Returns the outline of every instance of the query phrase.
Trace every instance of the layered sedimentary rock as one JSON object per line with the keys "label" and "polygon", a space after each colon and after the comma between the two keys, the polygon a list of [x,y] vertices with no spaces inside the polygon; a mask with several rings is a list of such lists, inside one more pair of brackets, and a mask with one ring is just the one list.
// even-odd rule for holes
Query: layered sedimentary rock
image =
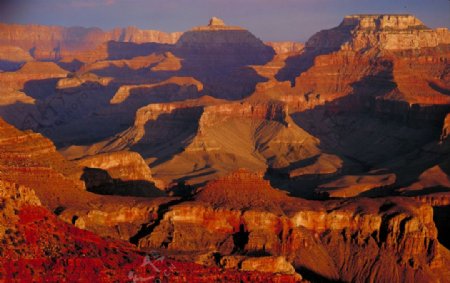
{"label": "layered sedimentary rock", "polygon": [[135,27],[129,27],[121,29],[116,29],[106,32],[98,28],[91,28],[73,27],[69,28],[54,26],[0,24],[0,45],[6,45],[17,46],[30,53],[34,58],[41,60],[58,60],[66,56],[71,56],[82,51],[93,49],[98,46],[109,41],[144,43],[153,42],[174,44],[182,33],[166,33],[154,30],[141,30]]}
{"label": "layered sedimentary rock", "polygon": [[55,146],[47,139],[40,134],[29,132],[21,132],[0,119],[0,130],[1,134],[0,143],[0,179],[25,185],[35,190],[38,195],[46,205],[55,208],[60,201],[72,201],[77,202],[77,200],[71,200],[71,194],[84,190],[84,183],[80,180],[81,172],[81,168],[65,160],[56,150]]}
{"label": "layered sedimentary rock", "polygon": [[[145,96],[146,92],[151,93],[153,89],[157,89],[157,88],[172,84],[177,85],[183,88],[195,87],[197,92],[201,92],[203,89],[203,84],[199,81],[191,77],[171,77],[170,79],[155,84],[145,85],[147,84],[135,85],[124,85],[120,87],[114,96],[111,100],[111,104],[118,104],[122,103],[129,98],[129,97],[132,94],[137,97],[130,97],[131,99],[139,100],[141,105],[146,103],[140,101],[145,100]],[[186,95],[186,91],[181,91],[180,96],[182,96],[182,99],[188,99],[193,98]]]}
{"label": "layered sedimentary rock", "polygon": [[[211,183],[201,190],[193,202],[172,206],[149,235],[142,238],[139,242],[140,247],[164,248],[174,251],[215,251],[225,258],[230,253],[264,255],[283,255],[296,269],[321,277],[313,277],[309,279],[326,278],[332,280],[363,281],[370,277],[376,280],[388,280],[401,282],[405,278],[423,280],[436,280],[440,276],[436,271],[445,272],[445,263],[448,259],[446,251],[439,244],[430,206],[399,198],[373,200],[365,199],[343,202],[310,202],[289,197],[273,189],[257,175],[241,171]],[[272,203],[271,208],[267,207],[267,203]],[[257,204],[266,201],[265,205]]]}
{"label": "layered sedimentary rock", "polygon": [[298,52],[302,51],[304,48],[304,44],[299,42],[281,41],[277,42],[265,42],[266,45],[271,46],[278,55],[283,54],[289,53]]}
{"label": "layered sedimentary rock", "polygon": [[245,272],[240,272],[229,270],[225,271],[218,268],[208,268],[195,264],[170,260],[156,252],[145,256],[128,243],[111,239],[106,240],[90,232],[76,228],[57,219],[55,215],[40,205],[40,201],[31,189],[12,183],[0,181],[0,200],[2,204],[0,211],[0,238],[2,242],[0,252],[0,279],[6,281],[56,281],[60,280],[79,281],[103,281],[120,280],[124,281],[145,279],[164,280],[168,278],[174,282],[182,282],[189,281],[206,282],[222,280],[257,281],[290,282],[298,282],[299,277],[288,275],[279,275],[257,271]]}
{"label": "layered sedimentary rock", "polygon": [[[37,69],[46,66],[39,76],[21,74],[22,70],[15,72],[3,73],[0,79],[6,90],[1,99],[0,114],[9,122],[22,129],[30,129],[43,133],[52,139],[60,147],[92,143],[112,136],[132,125],[136,111],[147,104],[177,101],[196,98],[205,95],[228,99],[239,99],[252,93],[257,82],[265,80],[247,65],[264,63],[272,58],[274,51],[247,31],[240,28],[216,25],[190,30],[190,35],[182,36],[175,45],[167,44],[123,42],[113,41],[101,44],[97,48],[66,57],[58,63],[59,71],[47,62],[37,62],[33,68]],[[115,93],[123,98],[115,97]]]}
{"label": "layered sedimentary rock", "polygon": [[119,152],[107,153],[85,158],[79,161],[78,164],[83,167],[84,174],[82,176],[86,184],[87,189],[97,193],[117,195],[152,196],[160,196],[164,195],[157,190],[157,186],[163,188],[165,184],[154,180],[152,176],[151,170],[139,154],[135,152],[125,152]]}
{"label": "layered sedimentary rock", "polygon": [[444,119],[444,124],[442,129],[442,133],[440,139],[440,140],[442,143],[446,143],[449,139],[448,137],[450,136],[450,114],[447,114],[445,120]]}
{"label": "layered sedimentary rock", "polygon": [[[211,20],[209,25],[196,27],[183,34],[177,42],[176,45],[180,52],[196,55],[202,51],[207,53],[202,55],[206,60],[210,56],[218,55],[220,52],[224,57],[220,60],[227,59],[228,64],[243,64],[241,65],[255,64],[271,58],[274,54],[273,50],[248,31],[240,27],[226,25],[220,20]],[[206,45],[209,50],[204,50]]]}
{"label": "layered sedimentary rock", "polygon": [[26,83],[30,81],[34,81],[48,79],[53,79],[65,77],[69,73],[52,62],[39,62],[31,61],[33,62],[28,62],[22,65],[20,69],[14,72],[5,72],[0,74],[0,83],[3,89],[2,92],[9,89],[14,90],[19,90],[24,88]]}
{"label": "layered sedimentary rock", "polygon": [[[33,189],[43,205],[61,216],[65,221],[74,224],[83,229],[88,229],[102,235],[128,240],[139,231],[141,225],[153,220],[160,206],[174,199],[164,197],[153,200],[136,200],[132,198],[121,198],[96,194],[119,194],[132,195],[137,192],[147,195],[163,195],[154,186],[147,166],[137,153],[121,153],[107,154],[96,157],[92,157],[80,162],[82,166],[64,159],[56,150],[54,145],[40,134],[20,131],[1,120],[0,134],[0,179],[4,181],[13,182]],[[96,192],[96,181],[103,185],[102,190]],[[91,170],[86,170],[85,165],[92,166]],[[88,192],[86,188],[94,193]]]}
{"label": "layered sedimentary rock", "polygon": [[[296,160],[321,156],[311,164],[316,164],[313,174],[326,174],[337,171],[341,163],[338,157],[330,155],[322,155],[318,147],[318,141],[296,125],[288,115],[288,109],[283,103],[252,98],[238,103],[226,103],[220,100],[204,97],[200,99],[181,103],[151,104],[140,109],[137,113],[134,126],[114,137],[88,147],[71,147],[64,151],[65,156],[75,158],[88,154],[129,149],[139,152],[151,166],[155,176],[168,184],[177,182],[181,179],[188,180],[193,179],[188,183],[200,183],[239,168],[248,168],[259,172],[268,168],[277,168],[289,172],[309,164],[295,164]],[[330,161],[325,165],[318,164],[326,159]]]}
{"label": "layered sedimentary rock", "polygon": [[[52,30],[55,40],[43,39],[31,47],[17,35],[4,37],[20,47],[2,48],[1,54],[16,52],[17,71],[0,73],[1,88],[0,113],[21,127],[37,129],[57,140],[64,154],[72,159],[84,158],[75,162],[64,161],[50,141],[38,134],[19,131],[1,122],[0,177],[10,182],[19,182],[18,194],[27,193],[23,185],[33,188],[41,201],[68,223],[101,235],[130,241],[142,247],[176,251],[191,259],[200,254],[198,261],[243,270],[263,269],[271,272],[292,273],[292,267],[315,280],[319,278],[347,281],[383,280],[398,281],[436,281],[447,276],[448,253],[438,242],[445,244],[446,213],[449,204],[448,129],[449,82],[448,71],[449,48],[448,31],[428,29],[415,17],[395,15],[346,16],[340,27],[313,35],[304,48],[294,43],[269,43],[270,48],[244,29],[226,25],[221,19],[213,18],[208,26],[195,28],[181,36],[175,45],[175,38],[165,38],[131,29],[125,31],[117,38],[95,30],[79,30],[80,35],[58,35],[58,29]],[[270,184],[299,194],[319,186],[319,192],[331,198],[388,195],[394,191],[424,202],[419,204],[405,198],[353,199],[339,201],[313,202],[292,198]],[[178,198],[161,196],[154,185],[190,196],[192,201],[184,202]],[[32,62],[34,58],[65,59],[57,63]],[[103,194],[138,195],[153,198],[114,197]],[[437,232],[430,205],[434,206]],[[85,50],[86,45],[97,46],[94,50]],[[154,175],[164,181],[155,183]],[[201,186],[197,190],[185,185]]]}
{"label": "layered sedimentary rock", "polygon": [[345,176],[337,180],[320,186],[317,190],[318,193],[326,195],[329,197],[354,197],[362,194],[368,191],[393,185],[396,180],[395,174],[372,174],[374,175],[350,176]]}
{"label": "layered sedimentary rock", "polygon": [[285,67],[278,73],[277,78],[282,80],[289,79],[295,83],[294,94],[289,93],[281,96],[283,100],[290,104],[292,109],[302,111],[326,104],[332,104],[335,110],[355,110],[373,111],[382,115],[396,116],[414,123],[426,120],[439,121],[448,110],[450,102],[447,94],[449,86],[445,71],[448,66],[450,33],[445,29],[432,30],[426,27],[415,17],[407,15],[359,15],[346,17],[339,27],[317,33],[306,44],[305,53],[287,58]]}
{"label": "layered sedimentary rock", "polygon": [[16,46],[8,46],[0,45],[0,70],[3,71],[9,71],[18,69],[24,62],[32,61],[34,60],[29,53],[22,49]]}
{"label": "layered sedimentary rock", "polygon": [[356,15],[346,16],[340,25],[334,29],[322,31],[313,36],[306,44],[306,48],[316,48],[334,50],[345,49],[349,49],[358,51],[374,47],[384,50],[392,50],[413,49],[435,47],[441,44],[450,44],[450,32],[445,28],[433,30],[427,27],[418,19],[412,15],[400,14],[397,15]]}

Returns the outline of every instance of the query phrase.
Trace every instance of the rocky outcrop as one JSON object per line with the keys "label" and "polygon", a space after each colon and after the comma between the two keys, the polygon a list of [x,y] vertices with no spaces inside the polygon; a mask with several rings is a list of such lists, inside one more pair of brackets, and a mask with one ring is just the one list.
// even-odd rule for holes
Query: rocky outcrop
{"label": "rocky outcrop", "polygon": [[286,105],[274,101],[262,102],[250,102],[246,101],[241,103],[225,104],[210,106],[206,107],[200,120],[200,129],[204,127],[210,127],[217,123],[221,123],[224,119],[237,118],[246,118],[260,120],[276,121],[284,124],[286,121],[288,111]]}
{"label": "rocky outcrop", "polygon": [[131,279],[138,280],[142,278],[160,280],[169,277],[175,282],[207,280],[205,281],[218,281],[227,280],[249,282],[259,281],[282,282],[299,282],[299,277],[286,274],[280,275],[258,271],[241,272],[234,270],[224,270],[217,268],[207,268],[196,264],[171,260],[156,252],[145,256],[131,245],[126,242],[102,238],[90,232],[79,229],[61,221],[53,214],[45,208],[41,206],[39,200],[31,189],[11,183],[0,181],[0,199],[2,203],[0,210],[0,280],[9,281],[36,281],[45,280],[50,281],[60,278],[71,281],[99,281],[103,282],[115,280],[126,281]]}
{"label": "rocky outcrop", "polygon": [[442,133],[440,139],[441,143],[445,143],[449,140],[450,132],[450,114],[447,114],[443,124]]}
{"label": "rocky outcrop", "polygon": [[419,177],[419,180],[415,183],[404,189],[409,191],[408,192],[419,190],[426,188],[441,187],[450,189],[450,179],[448,174],[440,167],[445,167],[437,165],[422,173]]}
{"label": "rocky outcrop", "polygon": [[223,20],[219,18],[215,17],[212,17],[210,20],[210,21],[208,26],[210,27],[217,26],[221,27],[225,26],[225,24]]}
{"label": "rocky outcrop", "polygon": [[328,197],[336,198],[343,197],[354,197],[369,191],[390,186],[394,184],[396,180],[395,174],[375,174],[373,175],[351,176],[345,176],[335,181],[321,185],[316,191],[318,193],[324,195]]}
{"label": "rocky outcrop", "polygon": [[293,168],[289,173],[289,178],[308,177],[314,177],[319,175],[323,175],[327,176],[338,174],[343,166],[343,162],[342,159],[335,155],[332,155],[323,153],[319,155],[311,158],[316,162],[308,162],[311,164],[305,164],[305,166],[300,166],[297,168]]}
{"label": "rocky outcrop", "polygon": [[272,47],[278,56],[279,55],[289,53],[294,53],[301,52],[304,48],[304,44],[299,42],[281,41],[277,41],[279,42],[265,42],[265,44]]}
{"label": "rocky outcrop", "polygon": [[[261,271],[273,273],[291,274],[295,274],[295,270],[293,266],[282,257],[260,257],[258,258],[254,258],[244,259],[241,263],[241,270],[248,271]],[[301,277],[298,278],[301,279]]]}
{"label": "rocky outcrop", "polygon": [[[155,180],[152,176],[151,170],[139,154],[135,152],[121,151],[122,152],[105,153],[81,159],[77,163],[85,168],[85,174],[89,175],[94,178],[86,180],[88,187],[96,187],[118,182],[124,185],[132,186],[141,187],[155,187],[162,189],[166,186],[164,183],[158,180]],[[90,169],[102,169],[100,170],[92,170]]]}
{"label": "rocky outcrop", "polygon": [[286,193],[275,189],[271,186],[269,181],[263,179],[263,174],[260,172],[251,172],[245,169],[240,169],[221,178],[210,182],[205,186],[198,189],[195,196],[196,201],[202,203],[206,203],[214,208],[224,208],[232,210],[242,210],[249,209],[265,211],[279,214],[283,214],[283,205],[289,207],[288,203],[289,199]]}
{"label": "rocky outcrop", "polygon": [[25,62],[32,61],[34,60],[29,53],[22,49],[18,47],[14,46],[4,46],[0,45],[0,70],[3,71],[12,71],[17,69]]}
{"label": "rocky outcrop", "polygon": [[286,64],[276,77],[283,80],[283,74],[291,72],[295,79],[291,78],[295,85],[293,90],[279,95],[280,99],[290,105],[290,111],[304,111],[324,104],[333,112],[370,112],[380,116],[400,119],[410,124],[438,123],[448,111],[449,99],[448,94],[448,80],[445,71],[448,59],[449,33],[439,30],[434,31],[423,26],[420,21],[411,16],[389,15],[347,16],[339,27],[315,34],[307,43],[304,53],[286,58]]}
{"label": "rocky outcrop", "polygon": [[[119,104],[125,101],[129,97],[132,92],[134,96],[135,95],[139,95],[144,96],[146,91],[149,92],[153,89],[164,86],[173,84],[178,86],[187,88],[191,86],[195,87],[197,92],[201,92],[203,89],[203,84],[197,80],[191,77],[172,77],[165,81],[159,83],[147,85],[124,85],[120,87],[114,96],[111,100],[111,104]],[[189,98],[184,96],[183,96],[184,99]],[[142,97],[140,97],[139,100],[142,100]]]}
{"label": "rocky outcrop", "polygon": [[101,77],[96,75],[92,73],[84,73],[80,75],[76,74],[74,75],[69,75],[69,76],[65,78],[59,79],[56,85],[56,89],[61,90],[68,92],[72,89],[79,88],[77,87],[82,87],[84,85],[91,84],[93,85],[98,84],[102,86],[107,86],[113,79],[109,77]]}
{"label": "rocky outcrop", "polygon": [[198,58],[202,61],[208,62],[215,57],[217,61],[219,53],[221,57],[220,61],[227,65],[238,65],[243,66],[253,64],[260,64],[269,60],[273,57],[274,52],[271,47],[264,45],[264,43],[248,31],[240,27],[225,25],[220,19],[212,19],[210,25],[204,26],[196,27],[184,33],[179,39],[176,44],[176,52],[193,58]]}
{"label": "rocky outcrop", "polygon": [[39,134],[31,132],[21,132],[0,119],[0,179],[26,186],[36,191],[43,204],[53,209],[65,202],[75,203],[82,200],[72,199],[79,192],[83,192],[85,188],[84,183],[80,179],[81,173],[81,168],[66,160],[57,152],[55,147],[51,141]]}
{"label": "rocky outcrop", "polygon": [[[165,52],[164,54],[159,54],[155,52],[145,56],[129,55],[131,56],[124,56],[132,58],[122,58],[118,55],[119,58],[112,60],[108,60],[108,57],[102,58],[97,58],[97,60],[86,64],[81,67],[77,72],[82,74],[87,73],[95,73],[104,76],[108,76],[125,81],[130,81],[130,75],[132,78],[133,74],[131,71],[145,70],[152,71],[178,71],[181,67],[180,59],[169,52]],[[125,68],[128,72],[120,71]]]}
{"label": "rocky outcrop", "polygon": [[[265,170],[268,166],[272,168],[285,168],[289,171],[299,168],[289,165],[299,158],[307,158],[319,154],[316,139],[294,124],[288,115],[288,109],[284,103],[254,99],[233,103],[207,97],[201,99],[182,102],[162,104],[163,103],[151,104],[137,111],[134,126],[112,138],[82,149],[81,147],[70,147],[63,153],[71,158],[78,158],[86,154],[92,154],[129,149],[139,152],[152,166],[153,175],[167,184],[176,183],[176,179],[193,174],[193,182],[199,183],[241,168],[247,168],[253,171]],[[241,136],[236,136],[236,125],[241,131]],[[315,171],[323,173],[322,169],[319,165]],[[173,144],[178,144],[174,149]],[[235,148],[240,148],[238,153]]]}
{"label": "rocky outcrop", "polygon": [[204,84],[205,94],[218,98],[238,100],[247,96],[253,92],[256,83],[264,80],[248,67],[250,65],[257,65],[264,64],[271,60],[275,53],[272,48],[266,45],[247,30],[234,26],[223,25],[211,25],[196,27],[184,33],[177,42],[172,52],[176,56],[183,59],[181,73],[194,77]]}
{"label": "rocky outcrop", "polygon": [[153,181],[150,168],[145,163],[141,156],[138,153],[125,151],[121,152],[107,153],[85,158],[76,162],[81,166],[85,167],[102,169],[108,172],[111,177],[127,181],[136,180]]}
{"label": "rocky outcrop", "polygon": [[0,84],[2,88],[2,92],[9,91],[19,90],[23,89],[26,82],[37,80],[46,80],[67,77],[68,72],[61,68],[53,62],[40,62],[30,61],[22,65],[20,69],[14,72],[6,72],[0,73]]}
{"label": "rocky outcrop", "polygon": [[[212,183],[199,192],[198,198],[194,202],[181,204],[171,207],[151,233],[139,240],[139,246],[147,248],[163,248],[177,252],[208,251],[215,251],[225,256],[234,253],[269,255],[283,255],[298,270],[303,270],[305,274],[315,274],[324,278],[349,281],[363,281],[370,277],[379,280],[388,279],[400,282],[405,278],[425,278],[436,280],[435,270],[445,270],[445,252],[437,241],[437,231],[433,221],[433,212],[430,206],[416,203],[410,200],[398,198],[391,198],[374,200],[364,199],[342,202],[335,201],[322,203],[306,201],[285,196],[270,197],[266,195],[271,189],[253,182],[253,178],[230,182],[233,175],[216,183]],[[256,198],[278,204],[281,210],[277,211],[263,208],[255,203]],[[246,191],[253,187],[254,198]],[[397,277],[399,273],[405,276]]]}
{"label": "rocky outcrop", "polygon": [[432,30],[425,26],[422,22],[412,15],[387,15],[356,15],[346,16],[340,25],[334,29],[322,31],[313,36],[306,44],[306,48],[336,50],[343,49],[360,51],[375,47],[381,50],[395,50],[414,49],[436,47],[441,44],[450,44],[450,32],[446,29],[440,29]]}
{"label": "rocky outcrop", "polygon": [[87,230],[103,237],[109,237],[126,241],[132,241],[134,236],[139,234],[142,229],[158,220],[158,211],[169,203],[177,200],[172,198],[133,198],[103,197],[96,200],[92,206],[83,208],[75,207],[69,207],[60,213],[59,217],[68,223],[71,223],[81,229]]}
{"label": "rocky outcrop", "polygon": [[25,25],[5,24],[0,24],[0,45],[5,45],[16,46],[30,52],[35,59],[44,60],[58,60],[63,57],[70,56],[88,50],[92,49],[104,43],[111,41],[139,43],[145,43],[152,42],[166,44],[172,44],[176,42],[182,33],[168,33],[152,30],[141,30],[135,27],[129,27],[121,29],[116,29],[106,32],[98,28],[92,28],[72,27],[68,28],[55,26]]}

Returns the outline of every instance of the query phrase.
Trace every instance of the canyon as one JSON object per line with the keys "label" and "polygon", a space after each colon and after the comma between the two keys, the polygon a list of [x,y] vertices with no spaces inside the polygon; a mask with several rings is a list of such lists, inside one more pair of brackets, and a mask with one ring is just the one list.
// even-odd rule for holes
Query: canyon
{"label": "canyon", "polygon": [[[316,33],[306,42],[263,42],[246,29],[229,25],[215,16],[206,24],[181,33],[168,33],[131,27],[106,31],[96,28],[67,28],[52,26],[0,24],[0,240],[1,280],[59,280],[74,270],[100,282],[134,280],[133,275],[174,282],[425,282],[448,282],[450,277],[450,75],[450,33],[447,28],[431,29],[413,15],[347,15],[337,27]],[[157,272],[147,260],[157,263]]]}

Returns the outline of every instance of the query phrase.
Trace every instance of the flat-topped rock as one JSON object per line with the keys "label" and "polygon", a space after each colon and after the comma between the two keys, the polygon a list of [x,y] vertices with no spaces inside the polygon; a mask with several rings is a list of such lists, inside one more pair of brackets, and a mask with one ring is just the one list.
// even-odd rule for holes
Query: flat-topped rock
{"label": "flat-topped rock", "polygon": [[306,48],[320,50],[330,50],[335,51],[340,50],[367,51],[372,49],[385,50],[403,50],[427,48],[432,48],[441,45],[450,44],[450,33],[447,28],[431,29],[413,15],[351,15],[345,17],[339,26],[331,29],[319,32],[310,38],[306,44]]}
{"label": "flat-topped rock", "polygon": [[213,31],[220,30],[244,30],[244,29],[238,26],[232,26],[226,25],[224,21],[221,19],[216,17],[212,17],[209,21],[208,25],[195,27],[190,31]]}
{"label": "flat-topped rock", "polygon": [[341,25],[346,26],[357,26],[358,28],[365,29],[393,30],[423,29],[429,29],[418,19],[414,16],[409,14],[359,14],[357,15],[353,15],[345,16],[343,21]]}
{"label": "flat-topped rock", "polygon": [[213,17],[210,19],[209,26],[225,26],[225,24],[223,20],[219,18],[215,17]]}

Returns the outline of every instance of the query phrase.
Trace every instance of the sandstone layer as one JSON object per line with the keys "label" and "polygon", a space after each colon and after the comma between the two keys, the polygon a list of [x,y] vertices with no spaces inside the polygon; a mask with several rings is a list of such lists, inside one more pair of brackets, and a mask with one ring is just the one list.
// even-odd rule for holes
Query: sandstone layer
{"label": "sandstone layer", "polygon": [[[241,171],[212,183],[201,190],[198,196],[194,201],[173,206],[165,213],[157,226],[153,228],[150,234],[139,240],[139,247],[162,248],[179,252],[214,251],[225,257],[230,254],[255,255],[283,255],[298,270],[303,270],[305,274],[315,274],[330,280],[359,281],[369,274],[375,280],[391,280],[401,282],[405,278],[423,280],[438,280],[433,270],[439,270],[446,274],[445,259],[448,251],[437,243],[437,231],[434,225],[432,207],[406,199],[394,198],[373,200],[365,199],[344,202],[336,201],[321,203],[292,198],[277,192],[268,185],[261,181],[260,177]],[[258,204],[258,199],[272,204],[272,209]],[[258,196],[253,195],[258,191]]]}
{"label": "sandstone layer", "polygon": [[56,26],[28,25],[0,24],[0,45],[10,45],[19,47],[28,52],[35,58],[41,60],[58,60],[66,56],[72,55],[89,49],[93,49],[103,43],[110,41],[114,41],[140,43],[152,42],[161,43],[175,43],[182,33],[166,33],[154,30],[141,30],[135,27],[130,27],[108,31],[104,31],[98,28],[92,28],[72,27],[68,28]]}

